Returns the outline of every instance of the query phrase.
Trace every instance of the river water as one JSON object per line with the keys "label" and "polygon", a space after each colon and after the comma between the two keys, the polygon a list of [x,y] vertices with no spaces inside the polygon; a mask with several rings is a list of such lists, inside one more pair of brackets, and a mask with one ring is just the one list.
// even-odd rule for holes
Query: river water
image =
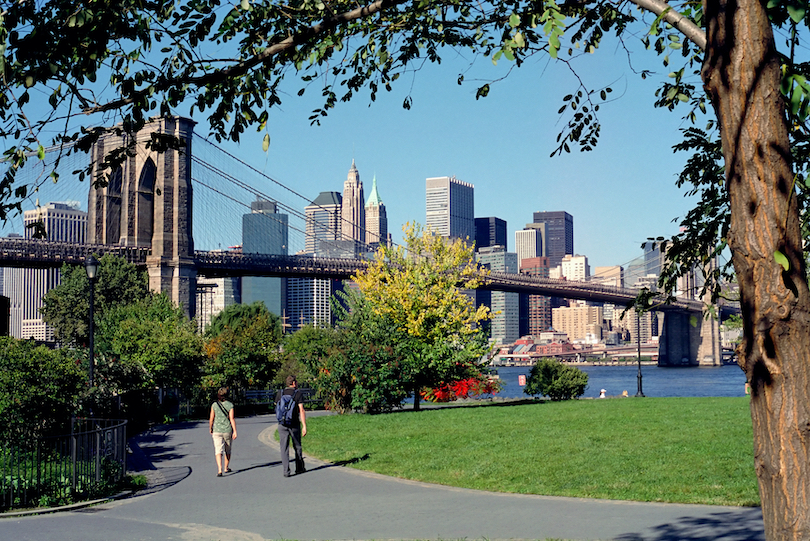
{"label": "river water", "polygon": [[[652,397],[728,397],[745,396],[745,375],[737,365],[727,365],[716,367],[663,367],[642,365],[641,369],[642,375],[642,389],[645,396]],[[589,382],[583,397],[598,397],[601,389],[606,389],[606,396],[619,396],[625,389],[629,396],[635,396],[638,388],[638,366],[577,366],[589,375]],[[504,388],[495,396],[503,398],[514,398],[527,397],[519,383],[519,374],[529,376],[531,367],[498,367],[497,371]]]}

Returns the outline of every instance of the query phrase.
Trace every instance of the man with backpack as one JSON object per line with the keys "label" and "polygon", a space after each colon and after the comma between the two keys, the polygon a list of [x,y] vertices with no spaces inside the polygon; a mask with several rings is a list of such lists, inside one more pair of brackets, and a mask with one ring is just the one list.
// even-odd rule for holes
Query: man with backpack
{"label": "man with backpack", "polygon": [[303,392],[297,388],[297,382],[295,376],[291,375],[286,378],[287,388],[277,393],[275,403],[281,454],[283,475],[287,477],[291,476],[289,461],[289,441],[292,440],[295,456],[295,474],[300,474],[306,472],[302,453],[301,438],[307,434],[305,410],[303,404]]}

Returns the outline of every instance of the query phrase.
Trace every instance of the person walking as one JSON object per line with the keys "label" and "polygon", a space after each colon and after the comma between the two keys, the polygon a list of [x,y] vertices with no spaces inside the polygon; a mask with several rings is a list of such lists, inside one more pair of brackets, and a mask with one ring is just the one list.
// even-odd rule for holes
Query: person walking
{"label": "person walking", "polygon": [[237,430],[234,415],[234,406],[228,399],[228,387],[221,387],[217,393],[217,399],[211,406],[209,421],[209,427],[212,437],[214,445],[216,462],[218,471],[217,477],[222,477],[223,473],[230,473],[229,463],[231,458],[232,440],[237,439]]}
{"label": "person walking", "polygon": [[[283,398],[285,403],[292,401],[292,417],[289,424],[279,420],[278,427],[283,476],[288,478],[291,474],[289,460],[289,443],[292,439],[295,456],[295,474],[303,474],[306,470],[304,464],[301,441],[302,437],[307,434],[306,421],[306,416],[303,404],[303,392],[297,388],[297,382],[295,376],[291,375],[286,378],[286,388],[278,392],[275,401],[277,417],[286,404],[281,403]],[[284,398],[286,396],[291,398]]]}

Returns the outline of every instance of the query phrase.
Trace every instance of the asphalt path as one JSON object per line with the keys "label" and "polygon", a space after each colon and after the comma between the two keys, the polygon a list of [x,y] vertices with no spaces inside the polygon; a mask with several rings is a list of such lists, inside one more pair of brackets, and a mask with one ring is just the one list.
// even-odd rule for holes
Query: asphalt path
{"label": "asphalt path", "polygon": [[307,473],[286,478],[282,476],[274,416],[259,416],[237,420],[238,436],[234,443],[231,467],[234,472],[218,478],[206,421],[167,426],[132,439],[129,470],[147,475],[149,487],[133,496],[90,507],[34,516],[3,517],[0,521],[0,540],[72,540],[103,541],[111,540],[254,541],[270,540],[495,539],[639,540],[678,541],[709,540],[747,541],[764,540],[761,510],[752,508],[646,503],[506,494],[455,488],[390,478],[308,458]]}

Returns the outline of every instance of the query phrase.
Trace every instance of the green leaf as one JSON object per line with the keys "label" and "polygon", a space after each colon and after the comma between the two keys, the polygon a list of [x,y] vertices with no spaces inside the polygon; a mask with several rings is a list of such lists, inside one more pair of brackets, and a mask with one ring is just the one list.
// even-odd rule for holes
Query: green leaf
{"label": "green leaf", "polygon": [[787,10],[790,17],[793,22],[798,24],[804,19],[806,12],[806,4],[793,4],[791,3],[787,5]]}
{"label": "green leaf", "polygon": [[789,261],[785,255],[781,251],[777,250],[774,253],[774,258],[778,264],[780,264],[785,271],[787,271],[790,269],[790,265]]}
{"label": "green leaf", "polygon": [[519,26],[520,22],[520,17],[515,13],[511,14],[511,15],[509,19],[509,23],[512,28]]}
{"label": "green leaf", "polygon": [[250,6],[249,0],[241,0],[241,7],[244,11],[248,11],[251,9]]}
{"label": "green leaf", "polygon": [[38,150],[37,155],[39,160],[44,160],[45,158],[45,151],[44,147],[40,144],[38,148]]}
{"label": "green leaf", "polygon": [[689,324],[694,328],[696,328],[698,325],[698,319],[696,316],[692,315],[691,315],[689,319]]}
{"label": "green leaf", "polygon": [[267,152],[269,148],[270,142],[270,137],[268,132],[264,136],[262,146],[264,152]]}

